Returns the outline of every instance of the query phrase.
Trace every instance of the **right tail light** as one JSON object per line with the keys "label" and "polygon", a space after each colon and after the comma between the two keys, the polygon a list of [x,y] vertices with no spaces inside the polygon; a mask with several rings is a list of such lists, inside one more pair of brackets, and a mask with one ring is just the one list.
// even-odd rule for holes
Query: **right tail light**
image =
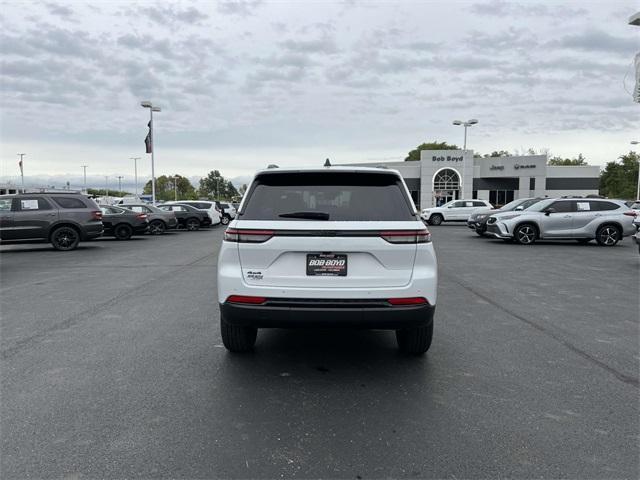
{"label": "right tail light", "polygon": [[392,244],[406,244],[427,243],[431,242],[431,233],[426,229],[419,230],[404,231],[400,230],[396,231],[386,231],[380,232],[380,237]]}

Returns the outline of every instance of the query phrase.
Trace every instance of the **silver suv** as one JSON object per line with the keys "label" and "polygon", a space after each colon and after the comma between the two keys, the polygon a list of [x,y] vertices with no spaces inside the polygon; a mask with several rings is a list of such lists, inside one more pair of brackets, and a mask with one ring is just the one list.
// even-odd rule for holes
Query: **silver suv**
{"label": "silver suv", "polygon": [[616,200],[572,198],[558,198],[541,201],[521,212],[507,212],[494,214],[487,220],[487,234],[499,238],[523,244],[531,244],[540,239],[576,240],[580,243],[586,243],[595,239],[600,246],[614,246],[625,236],[630,236],[636,231],[632,224],[633,213],[624,202]]}

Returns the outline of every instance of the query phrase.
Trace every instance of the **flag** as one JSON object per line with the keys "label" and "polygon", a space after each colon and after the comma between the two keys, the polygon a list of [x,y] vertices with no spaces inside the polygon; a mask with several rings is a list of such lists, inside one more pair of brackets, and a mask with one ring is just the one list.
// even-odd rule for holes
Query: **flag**
{"label": "flag", "polygon": [[20,170],[22,176],[23,174],[23,163],[22,159],[18,162],[19,164],[19,166]]}
{"label": "flag", "polygon": [[152,153],[153,147],[152,140],[151,125],[151,121],[148,123],[149,131],[145,139],[146,153]]}

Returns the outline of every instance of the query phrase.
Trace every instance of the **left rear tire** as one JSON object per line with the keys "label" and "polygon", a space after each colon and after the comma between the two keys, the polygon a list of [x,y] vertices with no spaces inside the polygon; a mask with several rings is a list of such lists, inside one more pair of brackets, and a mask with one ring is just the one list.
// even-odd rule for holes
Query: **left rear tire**
{"label": "left rear tire", "polygon": [[257,328],[232,325],[225,321],[221,315],[220,322],[220,327],[223,343],[226,349],[232,352],[248,352],[253,350],[257,336]]}

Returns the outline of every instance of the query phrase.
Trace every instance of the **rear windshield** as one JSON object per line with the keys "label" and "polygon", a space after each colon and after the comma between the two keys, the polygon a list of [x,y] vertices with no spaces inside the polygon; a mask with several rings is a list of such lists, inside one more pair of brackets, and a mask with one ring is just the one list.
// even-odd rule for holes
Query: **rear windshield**
{"label": "rear windshield", "polygon": [[369,173],[339,173],[310,173],[268,174],[257,178],[243,207],[242,220],[293,220],[368,221],[403,221],[415,219],[400,179],[396,175]]}

